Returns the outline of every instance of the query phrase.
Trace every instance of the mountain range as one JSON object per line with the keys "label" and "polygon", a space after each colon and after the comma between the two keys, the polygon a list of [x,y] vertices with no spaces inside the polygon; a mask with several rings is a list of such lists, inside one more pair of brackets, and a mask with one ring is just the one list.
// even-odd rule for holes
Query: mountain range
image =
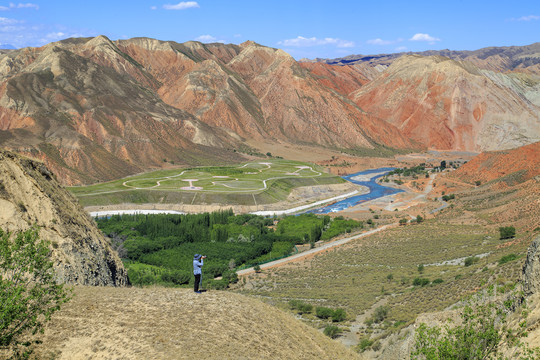
{"label": "mountain range", "polygon": [[[540,141],[540,92],[539,57],[534,55],[538,44],[520,48],[495,48],[454,60],[435,54],[405,55],[379,62],[359,61],[336,65],[328,62],[299,62],[283,51],[249,41],[239,45],[227,44],[178,43],[144,38],[113,41],[103,36],[69,39],[36,48],[5,50],[0,53],[0,146],[44,161],[64,184],[83,184],[113,179],[173,163],[177,165],[201,165],[231,163],[245,159],[244,154],[261,151],[259,145],[264,142],[282,145],[303,144],[340,150],[385,149],[408,150],[433,149],[475,151],[508,149]],[[512,67],[502,60],[508,53],[513,53]]]}

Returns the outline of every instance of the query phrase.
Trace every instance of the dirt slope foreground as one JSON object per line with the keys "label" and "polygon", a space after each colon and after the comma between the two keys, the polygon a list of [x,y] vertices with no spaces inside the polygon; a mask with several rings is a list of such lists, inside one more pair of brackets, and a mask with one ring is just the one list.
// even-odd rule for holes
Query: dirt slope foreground
{"label": "dirt slope foreground", "polygon": [[61,187],[49,170],[41,162],[27,159],[5,151],[0,151],[0,226],[4,231],[13,232],[24,231],[35,225],[39,230],[40,237],[51,243],[52,257],[57,277],[60,282],[70,284],[122,286],[127,284],[127,273],[116,252],[112,250],[109,243],[100,232],[91,218],[82,208],[74,197]]}
{"label": "dirt slope foreground", "polygon": [[197,295],[187,289],[145,288],[76,287],[74,299],[52,318],[43,337],[44,347],[35,354],[38,358],[46,358],[52,355],[57,359],[217,359],[358,359],[358,355],[314,329],[298,321],[288,314],[257,300],[229,292],[213,291]]}

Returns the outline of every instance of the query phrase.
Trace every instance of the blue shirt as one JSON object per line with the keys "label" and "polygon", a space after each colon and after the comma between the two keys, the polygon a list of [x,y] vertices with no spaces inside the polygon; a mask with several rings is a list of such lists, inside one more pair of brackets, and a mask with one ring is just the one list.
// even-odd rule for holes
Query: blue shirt
{"label": "blue shirt", "polygon": [[200,274],[202,273],[201,269],[203,265],[203,259],[201,258],[200,260],[194,259],[193,262],[193,271],[194,275]]}

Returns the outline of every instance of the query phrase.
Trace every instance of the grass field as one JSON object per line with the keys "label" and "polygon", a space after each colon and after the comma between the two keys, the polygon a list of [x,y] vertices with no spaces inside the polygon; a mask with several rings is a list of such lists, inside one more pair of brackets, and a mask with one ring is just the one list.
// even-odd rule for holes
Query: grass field
{"label": "grass field", "polygon": [[315,165],[292,161],[272,159],[265,161],[255,161],[236,166],[191,168],[185,169],[160,170],[113,181],[87,186],[74,187],[68,188],[80,201],[84,206],[117,204],[122,203],[180,203],[187,204],[214,203],[252,205],[273,203],[285,199],[294,187],[334,184],[345,182],[341,178],[323,172],[322,168]]}

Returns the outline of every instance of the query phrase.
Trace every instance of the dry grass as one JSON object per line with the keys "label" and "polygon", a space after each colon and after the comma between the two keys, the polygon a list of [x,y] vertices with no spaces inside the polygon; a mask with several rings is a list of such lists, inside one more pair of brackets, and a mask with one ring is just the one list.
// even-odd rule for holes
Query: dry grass
{"label": "dry grass", "polygon": [[42,338],[44,345],[35,354],[37,358],[74,359],[247,359],[358,359],[357,355],[319,332],[295,319],[290,315],[257,300],[229,292],[212,291],[198,295],[187,289],[76,287],[75,298],[58,313],[49,324]]}

